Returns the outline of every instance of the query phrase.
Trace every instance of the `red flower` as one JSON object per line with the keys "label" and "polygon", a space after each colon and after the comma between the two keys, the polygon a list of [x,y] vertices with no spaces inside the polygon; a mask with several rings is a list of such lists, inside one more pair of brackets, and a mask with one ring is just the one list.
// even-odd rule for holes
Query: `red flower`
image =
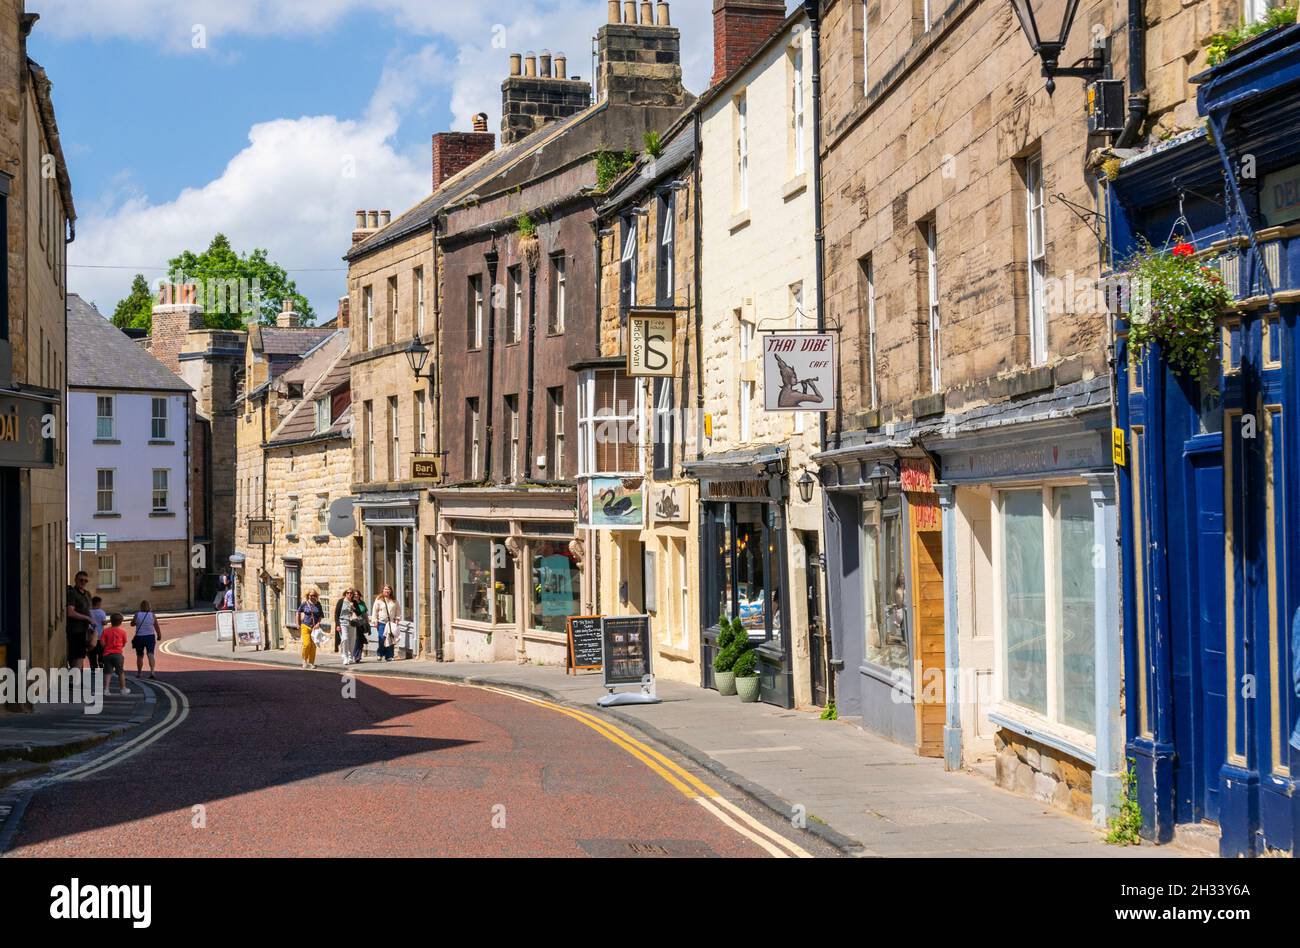
{"label": "red flower", "polygon": [[1181,257],[1188,257],[1195,254],[1195,247],[1190,243],[1184,241],[1177,244],[1171,251],[1174,256]]}

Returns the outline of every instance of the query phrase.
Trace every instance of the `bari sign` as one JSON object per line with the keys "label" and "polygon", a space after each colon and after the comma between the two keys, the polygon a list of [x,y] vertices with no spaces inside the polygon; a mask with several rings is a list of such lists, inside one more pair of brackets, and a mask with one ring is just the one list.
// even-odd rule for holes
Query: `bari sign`
{"label": "bari sign", "polygon": [[774,333],[766,337],[763,348],[765,395],[765,408],[767,412],[792,411],[832,412],[836,409],[835,381],[836,341],[833,334],[802,333]]}

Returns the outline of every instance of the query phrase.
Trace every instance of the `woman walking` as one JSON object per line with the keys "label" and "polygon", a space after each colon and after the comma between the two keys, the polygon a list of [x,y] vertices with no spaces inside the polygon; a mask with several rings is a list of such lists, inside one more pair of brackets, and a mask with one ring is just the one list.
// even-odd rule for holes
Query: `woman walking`
{"label": "woman walking", "polygon": [[136,652],[137,664],[137,679],[142,675],[144,659],[147,652],[150,671],[149,678],[155,679],[155,650],[157,642],[161,639],[161,626],[148,600],[142,600],[136,613],[132,618],[131,624],[135,630],[132,640],[132,645]]}
{"label": "woman walking", "polygon": [[342,598],[336,607],[335,616],[337,649],[342,655],[342,664],[346,666],[354,662],[356,630],[355,625],[357,617],[354,600],[354,590],[350,588],[345,590]]}
{"label": "woman walking", "polygon": [[297,620],[299,625],[302,665],[303,669],[314,669],[317,649],[313,634],[318,630],[323,618],[323,611],[319,601],[319,593],[315,590],[310,590],[306,598],[300,605],[297,612]]}
{"label": "woman walking", "polygon": [[389,662],[393,661],[398,624],[401,620],[401,608],[394,598],[391,585],[384,585],[372,608],[371,625],[377,629],[377,655],[379,659]]}
{"label": "woman walking", "polygon": [[353,663],[360,663],[363,658],[365,646],[368,640],[369,623],[368,618],[368,610],[361,591],[354,588],[352,592],[352,597],[354,613],[354,624],[353,628],[354,642]]}

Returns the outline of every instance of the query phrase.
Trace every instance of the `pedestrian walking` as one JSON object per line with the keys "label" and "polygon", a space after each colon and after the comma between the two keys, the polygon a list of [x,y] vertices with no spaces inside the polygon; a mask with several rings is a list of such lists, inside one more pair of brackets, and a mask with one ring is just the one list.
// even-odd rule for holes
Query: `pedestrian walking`
{"label": "pedestrian walking", "polygon": [[101,638],[108,621],[107,613],[102,609],[102,597],[96,596],[91,599],[92,608],[90,614],[92,621],[87,643],[87,656],[90,670],[94,671],[102,667],[103,648]]}
{"label": "pedestrian walking", "polygon": [[155,651],[157,643],[161,638],[161,626],[148,600],[142,600],[136,613],[130,621],[134,630],[132,645],[136,653],[137,665],[137,679],[142,675],[145,656],[147,655],[150,672],[148,678],[155,679]]}
{"label": "pedestrian walking", "polygon": [[[351,590],[350,588],[344,590],[342,594],[335,603],[333,614],[334,641],[335,653],[340,652],[344,638],[345,632],[341,624],[341,614],[344,603],[348,601]],[[347,664],[347,656],[346,654],[344,664]]]}
{"label": "pedestrian walking", "polygon": [[67,663],[69,668],[81,668],[86,656],[87,639],[91,624],[91,597],[87,588],[89,580],[88,572],[80,571],[74,576],[74,585],[67,588],[66,611],[67,619],[65,623],[67,648]]}
{"label": "pedestrian walking", "polygon": [[381,660],[388,662],[393,661],[398,625],[401,620],[401,608],[394,598],[391,585],[384,585],[372,608],[370,623],[376,629],[377,657]]}
{"label": "pedestrian walking", "polygon": [[119,693],[124,694],[128,691],[125,674],[124,650],[127,642],[127,634],[122,625],[124,618],[121,613],[113,613],[109,618],[109,625],[102,633],[103,661],[106,679],[105,691],[108,692],[112,676],[117,675]]}
{"label": "pedestrian walking", "polygon": [[300,604],[297,613],[297,620],[299,624],[302,665],[303,669],[315,669],[317,644],[313,636],[318,631],[323,618],[323,611],[319,601],[319,593],[314,589],[308,591],[306,599]]}
{"label": "pedestrian walking", "polygon": [[348,588],[336,606],[335,613],[336,641],[336,651],[342,651],[342,664],[346,666],[352,664],[354,660],[356,632],[355,624],[357,616],[354,600],[354,589]]}
{"label": "pedestrian walking", "polygon": [[355,638],[353,660],[356,664],[362,662],[366,645],[368,641],[369,624],[367,607],[362,592],[354,588],[352,592],[352,599],[355,616],[353,625]]}

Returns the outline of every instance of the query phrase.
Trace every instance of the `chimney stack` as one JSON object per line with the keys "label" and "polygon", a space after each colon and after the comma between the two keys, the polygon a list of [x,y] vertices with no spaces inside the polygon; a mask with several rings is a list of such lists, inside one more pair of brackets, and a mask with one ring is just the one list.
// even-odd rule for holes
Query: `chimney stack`
{"label": "chimney stack", "polygon": [[290,298],[286,298],[283,302],[281,311],[277,317],[276,324],[278,328],[299,328],[301,324],[300,319],[300,315],[294,309],[294,301]]}
{"label": "chimney stack", "polygon": [[772,37],[786,20],[785,0],[714,0],[714,49],[715,67],[711,85],[715,85],[727,78],[753,55]]}
{"label": "chimney stack", "polygon": [[473,117],[473,132],[445,132],[434,135],[432,141],[432,184],[435,192],[447,181],[494,150],[496,142],[495,135],[487,131],[487,113],[479,113]]}
{"label": "chimney stack", "polygon": [[166,285],[161,287],[158,299],[152,308],[152,325],[149,341],[149,350],[151,354],[175,373],[180,374],[179,357],[184,348],[188,332],[204,329],[204,306],[199,294],[199,288],[196,284]]}
{"label": "chimney stack", "polygon": [[[540,53],[540,69],[538,55],[531,51],[526,54],[511,54],[510,74],[502,84],[502,145],[509,145],[526,137],[549,123],[581,112],[591,105],[591,87],[589,83],[567,76],[567,57],[561,53],[554,56],[546,49]],[[611,14],[618,8],[611,5]]]}
{"label": "chimney stack", "polygon": [[339,297],[336,321],[337,329],[350,329],[350,301],[348,296]]}
{"label": "chimney stack", "polygon": [[375,233],[380,228],[380,212],[376,210],[357,210],[356,215],[356,221],[355,228],[352,233],[352,245],[355,246]]}
{"label": "chimney stack", "polygon": [[639,17],[637,0],[625,0],[621,19],[602,26],[597,33],[598,53],[597,91],[602,100],[653,108],[682,108],[688,103],[687,94],[682,85],[680,39],[679,31],[669,25],[668,4],[660,3],[657,18],[654,4],[648,0],[641,0]]}

